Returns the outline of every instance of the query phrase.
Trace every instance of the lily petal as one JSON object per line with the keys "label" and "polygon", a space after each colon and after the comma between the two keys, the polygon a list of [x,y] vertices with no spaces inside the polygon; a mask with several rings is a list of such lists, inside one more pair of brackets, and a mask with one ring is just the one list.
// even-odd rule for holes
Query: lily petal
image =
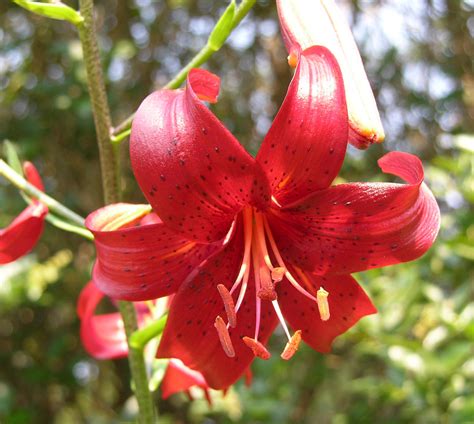
{"label": "lily petal", "polygon": [[350,126],[349,141],[356,147],[363,149],[375,142],[382,142],[385,137],[375,99],[362,62],[358,49],[348,25],[337,6],[334,0],[277,0],[277,6],[284,40],[289,53],[299,48],[304,49],[314,45],[321,45],[327,47],[335,56],[341,68],[345,85]]}
{"label": "lily petal", "polygon": [[189,73],[186,90],[160,90],[149,95],[140,106],[133,121],[130,148],[132,166],[138,182],[147,199],[167,226],[182,234],[186,238],[203,242],[217,241],[225,236],[237,212],[246,204],[251,203],[263,209],[270,199],[268,183],[261,168],[232,135],[199,99],[216,100],[219,84],[218,77],[204,70],[194,69]]}
{"label": "lily petal", "polygon": [[322,286],[329,294],[328,299],[330,318],[325,321],[321,320],[316,303],[298,292],[291,284],[283,284],[279,286],[278,294],[280,306],[285,317],[294,329],[302,329],[302,339],[314,349],[322,353],[327,353],[331,351],[331,345],[334,339],[345,332],[354,325],[363,317],[377,312],[370,299],[359,285],[355,279],[349,275],[344,275],[329,277],[321,277],[312,275],[308,273],[304,273],[306,285],[305,286],[312,295],[316,295],[317,290]]}
{"label": "lily petal", "polygon": [[168,366],[160,386],[162,393],[162,398],[166,399],[170,396],[176,393],[187,390],[194,386],[200,387],[206,392],[209,388],[202,374],[187,367],[180,359],[170,359]]}
{"label": "lily petal", "polygon": [[[45,218],[48,212],[48,208],[44,205],[35,200],[14,219],[8,227],[0,230],[0,264],[4,264],[12,262],[31,251],[38,241],[43,231]],[[42,180],[35,166],[30,162],[24,162],[23,167],[26,179],[37,188],[43,192],[44,188]]]}
{"label": "lily petal", "polygon": [[423,182],[423,168],[421,162],[415,155],[399,152],[392,152],[379,159],[379,165],[383,171],[403,178],[408,184],[380,183],[358,183],[338,185],[315,193],[299,203],[270,215],[269,221],[282,254],[290,263],[318,274],[346,274],[413,260],[424,254],[433,243],[438,233],[440,222],[440,211],[433,194]]}
{"label": "lily petal", "polygon": [[271,185],[273,195],[282,206],[303,197],[316,190],[328,187],[337,175],[342,164],[346,150],[348,133],[347,114],[342,76],[336,60],[329,50],[319,45],[303,51],[300,56],[298,66],[283,103],[257,155],[257,160],[265,170]]}
{"label": "lily petal", "polygon": [[12,262],[31,251],[38,241],[44,229],[44,219],[48,212],[48,208],[39,202],[35,202],[22,211],[11,223],[8,227],[0,230],[0,264],[4,264]]}
{"label": "lily petal", "polygon": [[[148,205],[134,205],[122,203],[109,205],[94,212],[86,218],[86,227],[94,234],[97,253],[97,258],[93,272],[93,279],[101,291],[113,298],[135,301],[153,299],[174,293],[187,275],[212,253],[220,249],[220,244],[203,244],[187,240],[160,222],[138,226],[149,209]],[[153,215],[152,223],[159,219]]]}
{"label": "lily petal", "polygon": [[[242,228],[238,228],[234,237],[223,251],[210,258],[195,274],[194,278],[183,284],[173,299],[167,323],[156,355],[161,358],[179,358],[189,367],[202,373],[210,387],[216,389],[225,389],[236,381],[247,369],[254,358],[253,352],[240,340],[244,335],[253,337],[255,326],[255,282],[250,278],[246,297],[237,315],[237,328],[229,328],[230,337],[236,354],[232,359],[225,354],[213,324],[217,316],[226,316],[223,302],[217,288],[217,284],[224,284],[229,290],[232,285],[232,277],[237,276],[242,259],[243,245]],[[259,341],[266,344],[278,321],[269,302],[262,302],[262,308]]]}
{"label": "lily petal", "polygon": [[93,357],[97,359],[116,359],[128,356],[128,348],[122,319],[119,313],[114,313],[94,315],[97,306],[105,295],[95,286],[93,282],[89,282],[84,288],[79,296],[77,312],[81,321],[80,332],[81,341],[86,351]]}

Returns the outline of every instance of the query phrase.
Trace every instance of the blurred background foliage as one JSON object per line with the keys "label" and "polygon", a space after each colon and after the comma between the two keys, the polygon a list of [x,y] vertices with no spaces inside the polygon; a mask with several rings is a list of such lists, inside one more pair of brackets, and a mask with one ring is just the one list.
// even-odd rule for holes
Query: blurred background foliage
{"label": "blurred background foliage", "polygon": [[[209,408],[199,391],[192,403],[182,394],[165,401],[156,396],[164,422],[175,423],[404,423],[474,423],[474,306],[473,297],[474,265],[474,77],[473,68],[474,2],[470,0],[346,0],[340,2],[352,24],[379,103],[387,135],[386,143],[363,152],[350,148],[341,175],[347,181],[385,180],[375,162],[387,150],[413,151],[423,159],[428,181],[442,209],[442,228],[435,246],[420,261],[356,275],[375,302],[380,314],[365,319],[335,342],[333,353],[323,356],[304,346],[289,364],[274,356],[269,362],[255,361],[252,387],[239,383],[225,396],[214,392],[214,408]],[[75,303],[79,292],[89,278],[94,251],[90,243],[49,226],[33,254],[0,269],[0,419],[4,423],[58,423],[79,422],[104,423],[123,420],[135,407],[129,398],[127,361],[98,362],[87,357],[79,342]],[[23,159],[33,160],[43,175],[47,191],[83,216],[101,205],[98,158],[78,36],[70,25],[31,15],[8,1],[0,3],[0,138],[13,140]],[[166,83],[203,45],[226,0],[97,0],[97,19],[111,105],[116,125],[133,111],[148,92]],[[222,50],[205,66],[222,77],[221,101],[212,108],[252,154],[256,151],[282,100],[291,76],[279,33],[274,1],[259,0],[250,16],[237,29]],[[0,183],[0,227],[4,226],[24,207],[20,195],[2,179]],[[125,200],[144,201],[129,168],[126,141],[123,146]],[[277,332],[270,344],[276,353],[285,341]]]}

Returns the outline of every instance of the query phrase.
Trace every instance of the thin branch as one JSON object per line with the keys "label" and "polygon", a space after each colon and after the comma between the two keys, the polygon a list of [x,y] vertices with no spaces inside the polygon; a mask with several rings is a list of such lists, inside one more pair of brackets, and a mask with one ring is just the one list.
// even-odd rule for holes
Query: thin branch
{"label": "thin branch", "polygon": [[[166,84],[164,88],[171,89],[179,88],[186,78],[190,70],[200,66],[206,62],[212,55],[218,51],[214,49],[207,43],[191,60],[185,67],[181,69],[175,77],[171,81]],[[237,8],[232,21],[230,34],[244,18],[249,12],[256,2],[256,0],[243,0]],[[131,127],[134,116],[134,114],[132,114],[112,130],[112,136],[120,140],[125,138],[121,133],[128,131]]]}

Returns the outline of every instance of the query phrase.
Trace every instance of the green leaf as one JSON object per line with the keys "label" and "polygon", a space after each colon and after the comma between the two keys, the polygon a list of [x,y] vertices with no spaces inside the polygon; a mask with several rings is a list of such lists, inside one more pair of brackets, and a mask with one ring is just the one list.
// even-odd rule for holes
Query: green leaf
{"label": "green leaf", "polygon": [[23,172],[21,162],[15,147],[13,143],[8,140],[4,140],[4,150],[7,161],[7,162],[14,171],[23,176]]}
{"label": "green leaf", "polygon": [[83,18],[78,11],[62,3],[48,3],[38,2],[27,0],[12,0],[17,4],[25,9],[42,16],[48,17],[54,19],[61,20],[65,20],[77,25],[83,22]]}
{"label": "green leaf", "polygon": [[208,42],[209,47],[215,51],[218,51],[222,46],[231,33],[233,26],[233,21],[235,13],[235,0],[232,0],[231,2],[222,15],[211,33],[209,37]]}

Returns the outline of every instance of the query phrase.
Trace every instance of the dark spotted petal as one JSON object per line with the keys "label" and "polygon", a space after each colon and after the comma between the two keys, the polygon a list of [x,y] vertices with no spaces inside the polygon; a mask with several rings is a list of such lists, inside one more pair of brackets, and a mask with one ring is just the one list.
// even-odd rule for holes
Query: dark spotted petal
{"label": "dark spotted petal", "polygon": [[[208,260],[190,281],[182,285],[172,302],[166,327],[158,351],[158,358],[179,358],[189,367],[202,373],[209,386],[215,389],[224,389],[234,383],[248,368],[254,357],[253,352],[240,340],[244,336],[254,337],[255,323],[255,288],[253,279],[250,280],[245,299],[237,315],[237,327],[229,329],[236,357],[230,358],[225,354],[213,324],[217,316],[226,317],[225,308],[216,285],[223,284],[230,289],[241,265],[243,246],[242,228],[238,228],[233,239],[224,250]],[[269,302],[263,302],[261,320],[259,341],[265,344],[277,323],[277,319]]]}
{"label": "dark spotted petal", "polygon": [[[148,205],[113,204],[100,209],[89,215],[86,220],[86,226],[94,234],[97,253],[97,258],[93,272],[93,280],[102,292],[113,298],[137,301],[154,299],[174,293],[187,275],[212,253],[221,248],[219,244],[203,244],[187,240],[161,223],[153,223],[146,225],[135,226],[144,221],[143,216],[149,212]],[[151,222],[157,222],[157,217],[152,215]]]}
{"label": "dark spotted petal", "polygon": [[304,272],[306,287],[314,297],[321,286],[329,293],[328,298],[330,317],[327,321],[322,321],[320,317],[317,304],[313,301],[299,293],[292,285],[285,281],[286,284],[280,284],[278,290],[279,302],[284,316],[295,330],[302,329],[302,339],[314,349],[323,353],[330,352],[332,343],[335,338],[348,330],[363,317],[377,312],[371,301],[354,278],[349,275],[344,275],[328,277],[319,277]]}
{"label": "dark spotted petal", "polygon": [[199,99],[216,101],[219,84],[218,77],[204,70],[195,69],[190,72],[185,90],[163,90],[155,92],[145,99],[138,110],[133,122],[130,149],[132,165],[137,180],[147,199],[167,226],[182,234],[186,238],[204,242],[217,241],[225,236],[237,212],[246,204],[252,203],[263,209],[269,199],[269,186],[261,168],[232,135]]}
{"label": "dark spotted petal", "polygon": [[303,51],[300,56],[298,66],[285,99],[257,155],[257,162],[264,167],[272,188],[272,193],[281,205],[295,201],[316,190],[328,187],[337,175],[342,164],[346,150],[348,134],[348,120],[342,76],[336,60],[329,50],[319,45]]}
{"label": "dark spotted petal", "polygon": [[408,184],[363,183],[343,184],[317,192],[301,202],[292,206],[269,215],[269,221],[282,254],[289,262],[318,274],[345,274],[414,260],[424,254],[433,243],[439,230],[440,214],[435,198],[423,181],[423,169],[420,160],[415,156],[400,152],[392,152],[380,159],[379,164],[383,171],[403,178]]}

